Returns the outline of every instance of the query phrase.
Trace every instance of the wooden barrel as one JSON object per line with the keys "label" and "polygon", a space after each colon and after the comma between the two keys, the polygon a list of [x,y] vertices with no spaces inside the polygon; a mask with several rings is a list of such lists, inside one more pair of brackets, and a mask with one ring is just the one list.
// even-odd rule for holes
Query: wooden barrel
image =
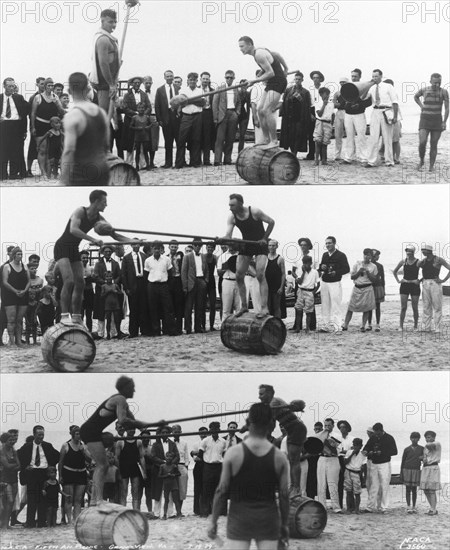
{"label": "wooden barrel", "polygon": [[41,349],[43,357],[46,362],[57,370],[63,372],[81,372],[88,368],[94,360],[96,353],[96,348],[94,340],[88,331],[79,325],[67,326],[60,323],[50,327],[45,333],[41,345]]}
{"label": "wooden barrel", "polygon": [[317,538],[323,531],[327,522],[327,512],[324,506],[319,502],[306,497],[302,497],[298,495],[290,498],[289,529],[291,538]]}
{"label": "wooden barrel", "polygon": [[107,158],[108,167],[109,165],[110,176],[109,185],[114,186],[136,186],[140,185],[140,176],[136,169],[130,164],[126,162],[121,158],[111,154]]}
{"label": "wooden barrel", "polygon": [[102,503],[102,512],[98,507],[94,506],[86,508],[80,513],[75,522],[75,534],[78,541],[81,545],[91,547],[109,548],[113,547],[124,548],[135,548],[145,544],[149,533],[148,521],[142,513],[136,510],[130,509],[120,505],[109,503]]}
{"label": "wooden barrel", "polygon": [[278,148],[274,148],[266,150],[261,149],[261,147],[254,146],[245,148],[241,151],[237,159],[236,166],[237,171],[240,177],[251,184],[266,185],[272,184],[277,185],[294,184],[298,179],[300,172],[300,165],[298,159],[290,152],[286,150]]}
{"label": "wooden barrel", "polygon": [[278,318],[270,316],[266,316],[260,319],[253,313],[248,312],[239,317],[232,315],[222,322],[221,331],[221,339],[223,344],[227,347],[236,351],[265,355],[279,353],[286,340],[286,328],[283,322]]}

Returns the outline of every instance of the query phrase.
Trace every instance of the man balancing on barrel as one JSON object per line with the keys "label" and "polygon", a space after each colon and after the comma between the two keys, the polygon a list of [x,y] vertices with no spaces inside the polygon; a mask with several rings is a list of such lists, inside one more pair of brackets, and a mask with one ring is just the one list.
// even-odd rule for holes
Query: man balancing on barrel
{"label": "man balancing on barrel", "polygon": [[100,213],[107,207],[107,193],[102,190],[93,190],[89,196],[90,205],[86,207],[79,207],[72,214],[61,237],[56,242],[54,248],[54,258],[59,269],[63,280],[63,285],[61,293],[61,323],[65,325],[79,324],[84,327],[81,316],[84,285],[84,270],[79,251],[79,245],[83,239],[99,247],[103,246],[103,241],[92,237],[87,234],[92,228],[100,229],[102,226],[102,234],[106,234],[106,231],[110,228],[109,234],[118,240],[128,240],[124,236],[116,234]]}
{"label": "man balancing on barrel", "polygon": [[288,459],[290,464],[291,490],[294,495],[300,493],[300,459],[305,441],[306,441],[307,430],[304,424],[296,415],[293,410],[303,411],[305,406],[304,402],[300,400],[293,401],[290,405],[282,399],[274,396],[274,388],[270,385],[263,384],[259,386],[259,392],[258,396],[261,402],[269,405],[272,409],[273,419],[279,423],[287,432],[287,443]]}
{"label": "man balancing on barrel", "polygon": [[[228,217],[226,239],[230,239],[235,226],[241,230],[243,240],[256,241],[252,244],[242,244],[239,253],[236,266],[236,280],[241,301],[241,308],[235,315],[239,317],[248,311],[245,277],[251,261],[254,255],[256,262],[256,277],[259,283],[261,299],[261,310],[255,317],[262,318],[269,314],[268,307],[268,287],[265,275],[268,256],[268,239],[275,225],[275,221],[257,207],[244,207],[244,200],[241,194],[232,194],[229,198],[229,207],[232,214]],[[264,223],[268,224],[265,230]]]}
{"label": "man balancing on barrel", "polygon": [[[221,478],[215,495],[210,526],[207,535],[214,540],[217,536],[217,525],[218,517],[227,499],[230,499],[227,528],[228,549],[244,550],[250,548],[251,540],[255,539],[258,550],[277,550],[279,541],[287,548],[289,533],[288,463],[284,454],[266,439],[274,427],[271,409],[262,403],[251,405],[247,421],[249,434],[243,443],[229,448],[224,457]],[[276,497],[277,489],[279,493],[278,504]]]}
{"label": "man balancing on barrel", "polygon": [[[86,444],[89,451],[95,464],[93,476],[93,488],[90,506],[102,506],[103,500],[103,492],[105,477],[108,467],[108,463],[105,446],[111,442],[103,438],[102,433],[107,426],[116,420],[126,429],[138,428],[141,429],[151,426],[155,426],[165,422],[144,422],[135,419],[127,404],[127,399],[132,398],[135,392],[135,385],[133,380],[125,375],[118,378],[115,386],[118,393],[105,400],[80,428],[80,433],[82,441]],[[103,511],[107,512],[108,508]]]}
{"label": "man balancing on barrel", "polygon": [[263,72],[261,76],[254,80],[244,83],[244,85],[252,85],[258,82],[266,82],[266,86],[258,105],[257,110],[261,128],[263,135],[263,141],[254,144],[261,147],[263,149],[270,149],[278,146],[277,133],[277,120],[276,111],[281,96],[286,89],[288,68],[286,62],[279,53],[271,51],[265,48],[256,48],[251,37],[244,36],[239,39],[239,48],[244,55],[252,55]]}
{"label": "man balancing on barrel", "polygon": [[89,186],[109,185],[110,172],[107,160],[109,152],[109,124],[107,114],[99,107],[87,99],[88,89],[88,79],[84,73],[72,73],[69,78],[69,91],[74,101],[74,107],[64,116],[64,148],[61,163],[61,182],[66,185],[75,186]]}

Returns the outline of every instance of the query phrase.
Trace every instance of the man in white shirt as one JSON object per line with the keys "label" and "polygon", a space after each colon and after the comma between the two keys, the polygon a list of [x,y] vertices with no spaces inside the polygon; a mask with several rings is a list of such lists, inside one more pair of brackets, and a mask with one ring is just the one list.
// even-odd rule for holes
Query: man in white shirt
{"label": "man in white shirt", "polygon": [[338,448],[341,441],[335,437],[333,432],[334,426],[334,421],[330,418],[324,419],[324,430],[315,436],[323,441],[324,447],[321,455],[319,458],[317,466],[317,485],[318,501],[326,507],[326,492],[327,486],[329,490],[332,510],[336,513],[343,513],[339,504],[338,489],[340,466],[338,455]]}
{"label": "man in white shirt", "polygon": [[186,500],[188,483],[188,467],[190,462],[188,444],[184,439],[180,439],[180,434],[182,433],[182,429],[180,425],[177,424],[172,426],[172,432],[174,440],[178,450],[180,459],[179,458],[178,468],[180,475],[178,481],[180,504],[180,509],[182,508],[185,498]]}
{"label": "man in white shirt", "polygon": [[[343,506],[344,478],[344,472],[345,468],[344,459],[347,453],[352,447],[352,439],[350,435],[349,435],[352,430],[352,428],[348,421],[344,420],[340,420],[337,424],[337,428],[341,433],[341,442],[338,448],[338,455],[341,469],[339,477],[339,484],[338,488],[339,498],[339,502],[342,509]],[[347,500],[347,510],[352,510],[354,507],[354,503],[351,502],[351,496]]]}
{"label": "man in white shirt", "polygon": [[370,124],[370,136],[368,145],[367,168],[376,166],[379,152],[379,137],[381,133],[385,147],[385,166],[394,166],[393,149],[392,145],[393,141],[393,125],[397,122],[398,110],[398,97],[392,85],[382,81],[383,74],[381,70],[377,69],[372,72],[372,79],[375,83],[369,90],[368,94],[372,100],[373,109]]}
{"label": "man in white shirt", "polygon": [[169,291],[168,280],[168,274],[172,267],[172,262],[168,257],[162,255],[163,245],[162,241],[154,241],[153,246],[153,255],[145,260],[144,269],[148,274],[148,284],[147,291],[152,331],[153,335],[157,336],[161,335],[160,319],[162,316],[163,322],[163,331],[171,336],[176,335],[172,301]]}
{"label": "man in white shirt", "polygon": [[[177,151],[176,155],[175,168],[180,169],[186,167],[185,156],[186,144],[188,140],[190,144],[190,167],[197,167],[201,166],[201,142],[202,120],[202,112],[205,101],[204,97],[183,105],[181,109],[181,120],[179,134],[177,142]],[[201,90],[197,87],[198,77],[198,73],[192,72],[188,74],[188,86],[180,91],[180,94],[185,96],[189,99],[201,95]]]}
{"label": "man in white shirt", "polygon": [[201,513],[202,517],[206,517],[211,514],[214,495],[220,479],[223,461],[223,455],[226,449],[226,442],[218,433],[220,430],[220,423],[216,421],[209,423],[209,429],[212,435],[208,436],[201,442],[198,456],[204,461],[203,478],[202,503],[202,508]]}
{"label": "man in white shirt", "polygon": [[222,304],[222,321],[223,321],[234,312],[238,311],[240,307],[240,301],[239,292],[236,281],[236,267],[238,252],[234,244],[230,243],[227,252],[221,255],[218,261],[217,270],[220,277],[222,277],[222,292],[221,296]]}

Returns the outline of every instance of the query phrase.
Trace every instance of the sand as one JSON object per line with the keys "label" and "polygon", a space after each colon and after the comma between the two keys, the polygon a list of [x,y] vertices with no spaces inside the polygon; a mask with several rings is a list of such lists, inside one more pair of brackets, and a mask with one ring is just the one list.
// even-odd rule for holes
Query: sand
{"label": "sand", "polygon": [[[386,302],[382,304],[381,332],[359,333],[360,314],[355,314],[347,332],[340,335],[319,333],[297,334],[288,331],[286,342],[278,355],[261,356],[241,353],[226,348],[220,340],[220,324],[216,320],[216,331],[203,334],[195,334],[172,337],[167,336],[105,341],[97,341],[97,354],[95,360],[85,372],[142,372],[245,371],[377,371],[446,370],[448,366],[448,350],[450,318],[450,297],[444,297],[443,330],[441,334],[413,332],[411,307],[408,308],[406,329],[403,333],[397,331],[400,306],[398,301]],[[2,348],[1,373],[20,373],[53,372],[53,368],[45,363],[39,346],[29,345],[20,349],[7,346]],[[288,328],[293,325],[294,310],[290,307],[285,322]],[[320,307],[315,310],[320,324]]]}
{"label": "sand", "polygon": [[[296,184],[301,185],[306,184],[310,185],[319,184],[324,185],[347,184],[427,184],[437,183],[448,184],[450,180],[448,157],[450,146],[450,138],[448,132],[442,134],[439,146],[435,172],[428,173],[428,158],[426,158],[426,170],[421,172],[417,171],[418,155],[418,137],[416,133],[404,135],[401,140],[402,153],[401,158],[401,164],[390,168],[383,166],[368,169],[357,165],[347,165],[331,162],[326,166],[315,167],[313,162],[302,160],[307,153],[299,153],[300,165],[300,174]],[[240,178],[234,165],[227,166],[177,169],[161,169],[140,172],[141,185],[145,186],[156,185],[247,185],[245,181]],[[38,175],[32,178],[2,182],[2,186],[57,186],[61,184],[58,180],[45,181]],[[164,165],[164,148],[160,147],[155,156],[155,165],[160,166]],[[334,159],[334,140],[328,148],[328,159]],[[237,143],[235,143],[232,159],[234,163],[237,158]],[[33,171],[39,175],[39,169],[35,163]],[[246,146],[252,145],[248,142]]]}
{"label": "sand", "polygon": [[[325,529],[317,539],[290,539],[290,550],[317,550],[321,549],[352,550],[376,550],[380,549],[392,550],[401,548],[440,549],[448,548],[450,543],[448,524],[450,517],[450,507],[448,499],[440,495],[438,506],[438,516],[430,517],[424,515],[428,507],[422,492],[418,493],[418,514],[407,515],[404,499],[404,490],[402,486],[390,486],[391,509],[385,514],[348,514],[336,515],[330,511]],[[153,520],[149,522],[149,537],[143,549],[192,550],[211,550],[219,547],[217,543],[208,539],[206,532],[209,521],[192,515],[192,496],[188,495],[183,510],[186,516],[180,520]],[[1,533],[1,549],[35,550],[59,550],[81,547],[77,542],[73,526],[58,526],[54,528],[33,529],[13,528]],[[218,534],[225,541],[226,529],[226,518],[220,518]],[[367,492],[363,489],[362,506],[367,502]],[[415,537],[419,540],[410,543],[420,546],[407,546]],[[26,517],[23,511],[19,519],[22,520]],[[253,543],[251,549],[257,548]]]}

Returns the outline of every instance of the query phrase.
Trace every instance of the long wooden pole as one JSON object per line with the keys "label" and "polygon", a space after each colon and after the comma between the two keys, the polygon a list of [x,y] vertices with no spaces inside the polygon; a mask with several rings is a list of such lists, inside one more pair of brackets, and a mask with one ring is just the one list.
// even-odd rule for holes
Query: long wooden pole
{"label": "long wooden pole", "polygon": [[127,233],[132,233],[154,235],[173,237],[197,238],[208,241],[213,241],[218,243],[255,244],[259,241],[246,240],[242,239],[221,237],[219,238],[217,237],[203,236],[188,234],[183,234],[166,232],[146,231],[134,230],[130,229],[114,228],[114,232]]}

